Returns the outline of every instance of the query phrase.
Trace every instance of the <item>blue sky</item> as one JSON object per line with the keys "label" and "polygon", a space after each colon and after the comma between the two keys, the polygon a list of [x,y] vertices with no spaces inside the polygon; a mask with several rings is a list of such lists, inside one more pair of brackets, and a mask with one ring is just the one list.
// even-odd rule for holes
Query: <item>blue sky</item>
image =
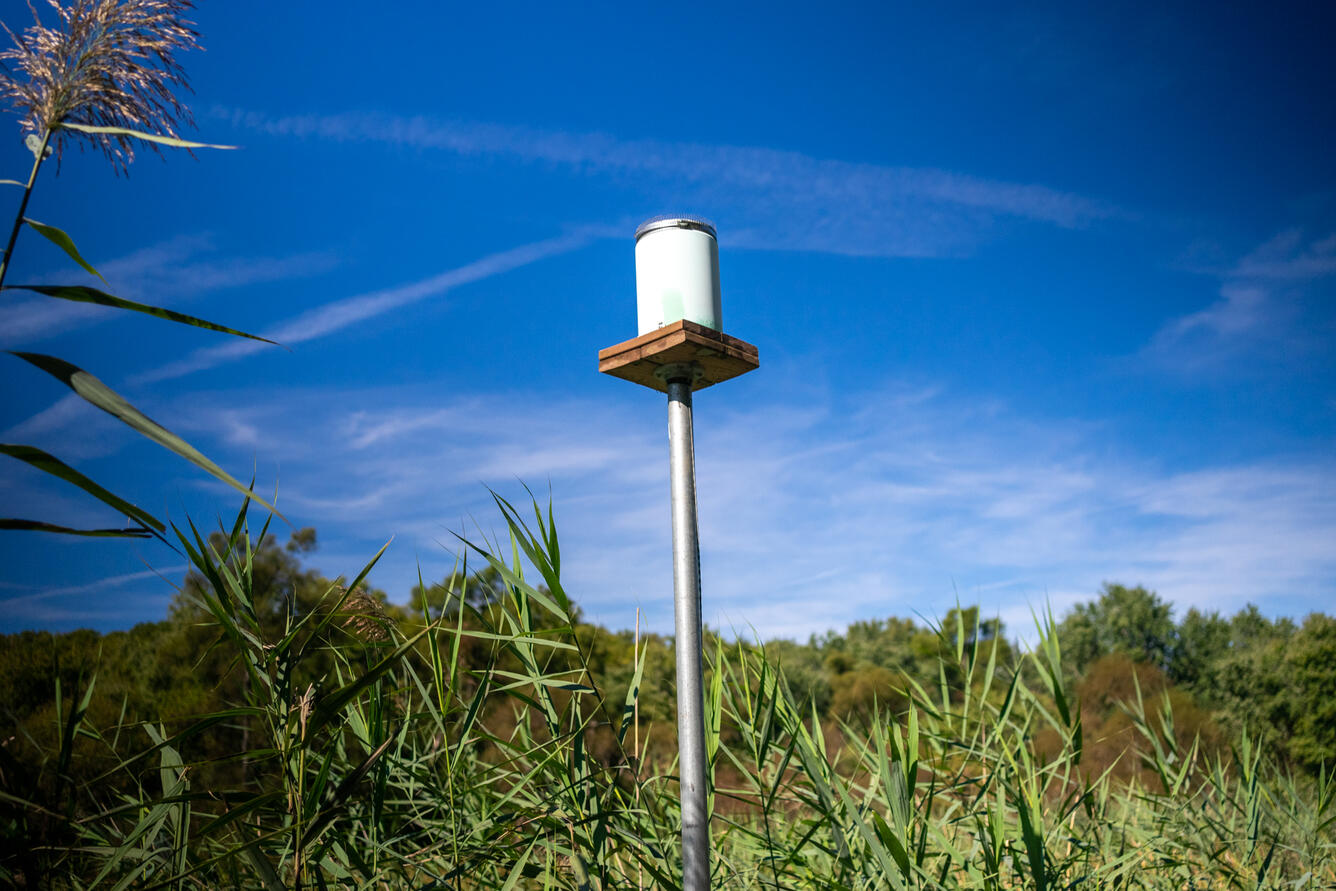
{"label": "blue sky", "polygon": [[[725,329],[760,347],[762,369],[696,398],[705,621],[717,628],[799,637],[860,618],[940,613],[958,600],[979,603],[1022,633],[1032,606],[1069,607],[1109,580],[1150,586],[1177,605],[1232,611],[1251,601],[1272,615],[1329,610],[1336,576],[1336,173],[1327,149],[1336,128],[1330,5],[1034,4],[1003,11],[991,5],[652,6],[396,5],[393,18],[370,20],[361,6],[228,0],[196,11],[205,51],[186,56],[200,138],[241,148],[139,159],[118,179],[98,155],[73,149],[44,173],[28,215],[66,229],[119,293],[275,337],[287,352],[93,308],[0,294],[0,347],[58,354],[96,374],[243,478],[253,470],[295,525],[319,529],[315,567],[350,575],[393,537],[371,580],[401,602],[416,579],[450,571],[452,532],[498,527],[485,486],[516,499],[552,488],[568,587],[593,621],[672,627],[665,418],[662,396],[596,373],[596,350],[635,335],[633,229],[643,218],[668,211],[701,213],[719,226]],[[170,550],[136,543],[54,539],[23,533],[0,538],[0,629],[118,628],[161,617],[184,568]],[[153,512],[207,520],[236,511],[236,498],[12,357],[1,379],[0,440],[40,445]],[[116,524],[117,517],[14,461],[0,467],[4,513],[76,524]],[[55,249],[24,233],[10,280],[84,282]],[[31,163],[15,131],[0,151],[5,178],[22,178]],[[6,2],[4,22],[25,25],[23,5]]]}

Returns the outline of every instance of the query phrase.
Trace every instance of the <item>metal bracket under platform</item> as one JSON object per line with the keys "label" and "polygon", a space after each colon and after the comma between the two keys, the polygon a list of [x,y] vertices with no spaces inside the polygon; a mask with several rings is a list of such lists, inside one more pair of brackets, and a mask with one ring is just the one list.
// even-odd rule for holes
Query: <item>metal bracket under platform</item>
{"label": "metal bracket under platform", "polygon": [[693,390],[699,390],[738,376],[759,367],[759,354],[755,346],[726,334],[684,319],[638,337],[599,351],[599,371],[663,392],[668,390],[667,376],[659,372],[664,365],[693,365]]}

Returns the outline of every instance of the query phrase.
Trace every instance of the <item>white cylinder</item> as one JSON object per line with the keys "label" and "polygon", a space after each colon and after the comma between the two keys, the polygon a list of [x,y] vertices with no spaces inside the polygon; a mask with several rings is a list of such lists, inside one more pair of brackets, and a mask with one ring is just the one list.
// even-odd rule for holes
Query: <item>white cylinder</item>
{"label": "white cylinder", "polygon": [[655,217],[637,227],[635,251],[638,319],[638,332],[643,335],[680,319],[686,319],[718,331],[722,330],[721,299],[716,232],[712,225],[700,218],[674,217]]}

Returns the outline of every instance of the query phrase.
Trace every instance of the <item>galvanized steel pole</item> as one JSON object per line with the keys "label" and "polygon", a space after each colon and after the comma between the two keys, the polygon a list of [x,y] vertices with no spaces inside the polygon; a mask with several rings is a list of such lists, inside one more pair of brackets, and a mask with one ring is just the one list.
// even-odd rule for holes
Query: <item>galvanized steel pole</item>
{"label": "galvanized steel pole", "polygon": [[668,394],[673,550],[678,733],[683,881],[683,891],[709,891],[710,849],[702,658],[701,586],[694,467],[692,392],[733,378],[760,367],[757,347],[722,332],[717,233],[709,222],[695,217],[667,216],[650,219],[636,229],[636,277],[638,337],[599,351],[599,371]]}
{"label": "galvanized steel pole", "polygon": [[677,704],[682,831],[683,891],[706,891],[709,887],[709,816],[707,812],[702,653],[701,589],[694,467],[692,404],[692,379],[688,374],[667,380],[672,520],[677,682]]}

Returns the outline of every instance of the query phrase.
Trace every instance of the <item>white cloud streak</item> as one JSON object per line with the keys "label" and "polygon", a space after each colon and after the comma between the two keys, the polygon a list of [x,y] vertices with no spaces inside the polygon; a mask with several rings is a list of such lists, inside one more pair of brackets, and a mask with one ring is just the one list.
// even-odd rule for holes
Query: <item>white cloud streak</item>
{"label": "white cloud streak", "polygon": [[[1149,585],[1177,604],[1231,610],[1251,601],[1321,608],[1336,576],[1336,468],[1328,461],[1267,461],[1163,473],[1130,455],[1108,460],[1106,439],[1074,423],[1030,422],[949,394],[873,390],[838,400],[817,392],[805,395],[801,410],[773,403],[733,409],[707,392],[697,404],[697,462],[707,621],[719,627],[796,637],[870,616],[939,614],[959,599],[980,603],[1024,633],[1031,606],[1050,600],[1059,610],[1094,593],[1105,579]],[[629,403],[514,396],[442,403],[426,394],[379,391],[219,394],[218,406],[245,405],[243,422],[266,431],[268,446],[287,467],[281,499],[291,516],[310,515],[333,550],[315,561],[328,573],[352,571],[391,534],[397,539],[372,578],[401,600],[416,579],[418,560],[429,579],[447,573],[454,559],[440,548],[477,518],[487,530],[496,526],[482,482],[524,500],[516,475],[542,492],[553,485],[568,588],[595,621],[626,627],[639,604],[656,630],[671,628],[666,462],[661,426]],[[194,429],[226,436],[209,398],[194,405]],[[312,440],[329,444],[319,455],[310,453]]]}
{"label": "white cloud streak", "polygon": [[[1232,611],[1253,600],[1269,612],[1325,608],[1336,576],[1336,466],[1328,459],[1277,459],[1167,471],[1109,443],[1106,431],[1080,423],[1021,418],[996,405],[929,387],[873,389],[838,397],[810,387],[786,402],[739,403],[708,390],[697,400],[697,466],[707,622],[722,629],[798,638],[860,618],[941,614],[959,599],[1002,617],[1016,634],[1028,634],[1031,608],[1050,602],[1058,612],[1091,596],[1105,580],[1150,586],[1178,605]],[[604,399],[515,394],[446,400],[423,384],[422,389],[229,391],[183,396],[169,411],[193,440],[224,461],[250,457],[259,430],[268,460],[284,467],[279,502],[294,524],[316,523],[323,547],[313,562],[329,575],[354,573],[391,536],[396,540],[371,577],[400,601],[418,577],[440,578],[454,566],[455,533],[497,532],[499,522],[483,484],[521,503],[527,498],[517,479],[554,494],[567,588],[594,621],[623,628],[643,606],[648,627],[667,632],[672,624],[665,444],[661,418],[627,393]],[[39,600],[44,620],[59,621],[62,604],[77,613],[88,598],[69,592]],[[73,417],[64,437],[77,440],[82,427]]]}
{"label": "white cloud streak", "polygon": [[[285,257],[208,257],[214,246],[212,238],[203,234],[179,236],[97,265],[109,283],[112,294],[156,305],[176,306],[207,293],[256,284],[320,275],[336,266],[336,256],[325,252],[307,252]],[[103,307],[44,297],[9,300],[4,310],[6,323],[0,339],[8,345],[36,342],[114,317],[121,318],[125,314]],[[79,282],[106,289],[105,284],[81,273]],[[33,277],[38,281],[53,281],[59,276],[52,274]],[[71,276],[63,271],[58,278],[69,282]]]}
{"label": "white cloud streak", "polygon": [[122,587],[130,583],[153,578],[160,579],[173,574],[185,572],[188,567],[184,564],[158,569],[153,569],[103,578],[88,583],[44,589],[34,593],[27,593],[0,599],[7,607],[21,603],[104,592],[108,590]]}
{"label": "white cloud streak", "polygon": [[1154,334],[1140,355],[1160,367],[1186,373],[1214,370],[1259,347],[1281,343],[1292,348],[1303,338],[1292,328],[1299,305],[1336,272],[1336,233],[1305,242],[1303,230],[1290,228],[1273,237],[1224,270],[1205,270],[1220,277],[1219,299],[1205,308],[1167,320]]}
{"label": "white cloud streak", "polygon": [[1267,320],[1269,293],[1265,288],[1228,283],[1221,288],[1219,301],[1201,310],[1170,320],[1154,335],[1149,348],[1154,352],[1167,354],[1196,335],[1208,340],[1213,344],[1234,340],[1252,333]]}
{"label": "white cloud streak", "polygon": [[1336,233],[1332,233],[1305,244],[1302,230],[1296,228],[1281,232],[1242,259],[1231,272],[1230,277],[1236,279],[1270,281],[1311,281],[1336,274]]}
{"label": "white cloud streak", "polygon": [[63,397],[48,407],[0,433],[4,439],[25,439],[44,436],[69,426],[76,417],[82,415],[87,403],[76,394],[71,393]]}
{"label": "white cloud streak", "polygon": [[[89,583],[57,587],[0,598],[4,611],[4,625],[12,628],[79,622],[114,620],[127,614],[127,600],[151,601],[161,609],[170,597],[175,585],[166,579],[185,573],[187,566],[183,564],[156,569],[151,569],[104,578]],[[155,580],[154,585],[144,586],[150,579]]]}
{"label": "white cloud streak", "polygon": [[621,139],[606,134],[548,131],[495,124],[356,112],[325,115],[271,116],[251,111],[215,108],[211,115],[238,128],[280,137],[359,143],[377,143],[557,165],[576,173],[648,178],[676,185],[674,192],[711,208],[722,224],[721,239],[729,247],[820,251],[852,255],[925,257],[964,254],[1000,219],[1027,220],[1071,228],[1121,214],[1114,207],[1041,185],[1005,182],[941,170],[820,159],[796,152],[764,148]]}
{"label": "white cloud streak", "polygon": [[[416,282],[329,302],[269,327],[260,335],[286,346],[293,346],[327,336],[350,326],[429,298],[438,297],[455,288],[508,272],[546,258],[571,251],[590,243],[599,233],[593,229],[582,229],[566,235],[524,245],[489,255],[465,265]],[[254,340],[234,340],[218,346],[199,349],[182,359],[137,375],[131,382],[140,384],[172,379],[252,355],[272,346]]]}

